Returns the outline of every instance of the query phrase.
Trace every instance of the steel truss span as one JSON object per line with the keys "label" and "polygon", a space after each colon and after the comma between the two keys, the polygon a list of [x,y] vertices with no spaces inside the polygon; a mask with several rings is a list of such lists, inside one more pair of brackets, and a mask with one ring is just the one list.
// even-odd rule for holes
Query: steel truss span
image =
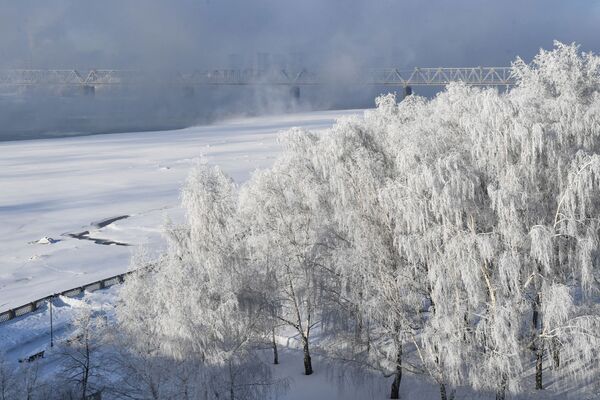
{"label": "steel truss span", "polygon": [[307,70],[291,71],[283,69],[264,70],[246,69],[242,70],[226,69],[195,71],[188,73],[156,73],[128,70],[95,69],[85,72],[74,70],[28,70],[24,69],[0,70],[0,86],[71,86],[92,87],[163,84],[189,86],[216,85],[281,85],[294,86],[344,84],[399,86],[442,86],[459,81],[469,85],[486,86],[510,86],[515,84],[515,78],[510,67],[441,68],[415,68],[411,70],[395,68],[378,68],[362,70],[355,74],[342,76],[334,74],[319,74]]}

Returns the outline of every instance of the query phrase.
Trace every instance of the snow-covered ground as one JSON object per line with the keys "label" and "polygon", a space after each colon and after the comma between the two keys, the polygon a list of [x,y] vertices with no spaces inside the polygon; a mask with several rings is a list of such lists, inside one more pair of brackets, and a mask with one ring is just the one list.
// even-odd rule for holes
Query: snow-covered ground
{"label": "snow-covered ground", "polygon": [[[2,346],[0,357],[15,367],[19,365],[19,361],[44,350],[44,357],[35,361],[43,378],[50,379],[60,368],[62,355],[60,353],[61,344],[74,336],[74,329],[72,325],[73,319],[79,309],[86,307],[101,315],[105,315],[109,321],[114,319],[114,307],[120,286],[113,286],[112,288],[91,293],[87,292],[75,298],[57,298],[53,304],[54,340],[57,347],[50,349],[50,319],[49,308],[45,305],[35,312],[0,325],[0,342]],[[353,400],[384,399],[389,385],[383,377],[374,377],[356,382],[349,374],[342,374],[342,369],[333,368],[334,365],[315,355],[315,373],[310,376],[303,375],[302,352],[298,349],[299,345],[294,337],[279,337],[280,364],[273,367],[274,379],[286,379],[290,386],[280,400],[321,399],[331,400],[338,399]],[[265,351],[265,359],[272,357],[270,351]]]}
{"label": "snow-covered ground", "polygon": [[[78,311],[85,307],[93,311],[97,316],[103,315],[111,322],[115,317],[115,306],[120,286],[116,285],[108,289],[85,293],[73,298],[60,297],[54,301],[53,314],[55,347],[50,349],[50,318],[48,306],[44,305],[37,311],[4,323],[0,324],[0,358],[14,367],[33,364],[19,364],[19,361],[44,350],[44,357],[34,361],[41,378],[50,379],[60,370],[64,356],[60,354],[61,344],[74,336],[73,320]],[[285,379],[290,385],[278,400],[382,400],[388,398],[391,379],[376,373],[363,373],[354,375],[349,366],[319,355],[318,347],[319,339],[317,334],[313,339],[313,364],[315,371],[310,377],[303,374],[303,358],[299,342],[290,330],[278,337],[280,365],[272,365],[274,379]],[[579,387],[566,387],[554,378],[552,369],[548,367],[544,369],[547,389],[541,392],[533,390],[534,374],[533,362],[523,379],[530,383],[523,394],[515,396],[509,395],[506,399],[517,400],[535,399],[540,400],[600,400],[597,383],[592,381]],[[440,399],[439,388],[428,376],[416,375],[406,372],[403,376],[400,393],[402,399],[423,400]],[[455,399],[489,400],[494,398],[494,393],[478,392],[463,388],[455,388]],[[271,350],[265,350],[263,357],[266,362],[270,362],[272,355]]]}
{"label": "snow-covered ground", "polygon": [[[14,367],[19,366],[19,361],[44,350],[44,357],[34,361],[43,379],[51,379],[60,368],[63,357],[60,353],[61,344],[74,336],[73,319],[77,312],[84,307],[92,310],[99,315],[104,315],[110,321],[114,319],[114,308],[120,287],[118,285],[105,290],[85,293],[74,298],[57,298],[53,304],[53,319],[55,348],[50,348],[50,315],[48,306],[44,305],[34,313],[0,324],[0,357]],[[279,399],[284,400],[317,399],[337,400],[354,400],[385,399],[389,386],[389,380],[377,375],[369,376],[362,376],[360,380],[344,371],[339,365],[314,354],[315,373],[310,376],[303,375],[302,353],[299,349],[300,344],[293,335],[279,337],[280,355],[280,364],[272,367],[275,379],[284,379],[289,383],[289,387]],[[425,390],[435,390],[420,382],[414,377],[409,377],[405,380],[412,383],[406,387],[405,393],[413,393],[417,390],[415,399]],[[268,362],[272,356],[269,350],[265,350],[264,358]]]}
{"label": "snow-covered ground", "polygon": [[[133,247],[141,244],[158,253],[164,244],[160,230],[167,217],[176,221],[181,217],[178,191],[194,163],[205,162],[220,166],[238,182],[246,180],[254,169],[270,166],[278,147],[275,137],[283,130],[296,126],[317,130],[328,128],[341,116],[356,114],[361,112],[351,110],[306,113],[232,120],[218,124],[171,131],[143,132],[11,142],[0,142],[0,312],[50,294],[108,277],[126,271]],[[36,243],[45,237],[55,239],[55,243]],[[110,245],[90,239],[106,239]],[[113,222],[114,217],[124,217]]]}

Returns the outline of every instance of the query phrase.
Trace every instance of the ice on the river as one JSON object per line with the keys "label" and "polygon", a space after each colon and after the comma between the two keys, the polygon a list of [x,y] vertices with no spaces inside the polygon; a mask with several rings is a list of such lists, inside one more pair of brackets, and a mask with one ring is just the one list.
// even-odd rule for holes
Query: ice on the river
{"label": "ice on the river", "polygon": [[276,137],[279,132],[294,126],[316,129],[328,129],[340,116],[356,114],[360,111],[330,111],[232,120],[218,124],[171,131],[144,132],[9,142],[0,142],[0,312],[50,294],[105,278],[127,270],[130,256],[135,246],[144,245],[151,251],[160,252],[164,245],[160,230],[167,218],[177,221],[182,217],[179,202],[180,188],[190,169],[196,163],[218,164],[238,182],[245,181],[254,169],[270,165],[278,148]]}

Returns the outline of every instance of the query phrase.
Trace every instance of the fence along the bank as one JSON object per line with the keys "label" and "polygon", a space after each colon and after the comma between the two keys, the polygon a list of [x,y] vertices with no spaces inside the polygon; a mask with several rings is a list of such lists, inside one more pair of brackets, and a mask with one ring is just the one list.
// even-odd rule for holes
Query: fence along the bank
{"label": "fence along the bank", "polygon": [[21,316],[35,311],[51,299],[60,295],[67,297],[73,297],[77,296],[85,291],[94,291],[111,287],[116,284],[120,284],[124,282],[125,277],[135,271],[130,271],[75,288],[69,289],[59,293],[35,300],[27,304],[10,309],[4,312],[0,313],[0,323],[6,322]]}

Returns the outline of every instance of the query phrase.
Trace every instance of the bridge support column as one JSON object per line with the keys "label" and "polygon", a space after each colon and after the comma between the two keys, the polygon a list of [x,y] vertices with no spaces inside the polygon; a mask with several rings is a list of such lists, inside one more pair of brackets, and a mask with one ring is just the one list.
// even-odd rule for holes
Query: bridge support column
{"label": "bridge support column", "polygon": [[411,86],[405,86],[404,89],[404,97],[407,97],[413,94],[413,91]]}
{"label": "bridge support column", "polygon": [[299,100],[300,98],[300,87],[298,86],[292,86],[290,90],[290,93],[295,100]]}
{"label": "bridge support column", "polygon": [[95,94],[95,86],[89,85],[85,85],[82,87],[82,91],[85,96],[88,96],[93,97]]}

